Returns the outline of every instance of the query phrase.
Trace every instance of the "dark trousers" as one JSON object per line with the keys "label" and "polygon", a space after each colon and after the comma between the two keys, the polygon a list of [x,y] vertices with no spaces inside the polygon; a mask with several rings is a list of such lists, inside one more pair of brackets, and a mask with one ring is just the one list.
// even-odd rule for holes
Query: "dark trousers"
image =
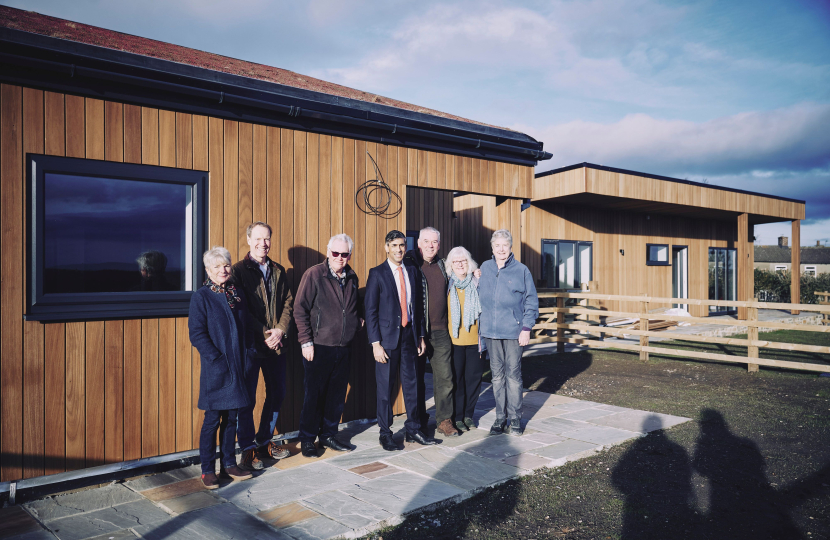
{"label": "dark trousers", "polygon": [[391,427],[393,419],[392,403],[394,402],[398,373],[400,373],[401,383],[407,417],[405,428],[407,433],[413,433],[420,430],[422,418],[425,414],[423,401],[418,400],[418,385],[420,380],[422,385],[424,372],[423,361],[418,360],[416,344],[410,328],[402,328],[398,346],[394,349],[384,348],[388,357],[387,363],[376,362],[375,369],[377,388],[377,415],[380,434],[392,434]]}
{"label": "dark trousers", "polygon": [[481,382],[485,364],[479,351],[479,345],[452,345],[453,360],[452,364],[454,380],[456,381],[454,416],[454,422],[461,421],[465,418],[473,418],[476,404],[479,397]]}
{"label": "dark trousers", "polygon": [[453,393],[456,382],[453,372],[452,359],[453,346],[448,330],[432,330],[427,341],[427,356],[429,357],[433,375],[433,385],[436,413],[436,422],[439,424],[444,420],[453,418]]}
{"label": "dark trousers", "polygon": [[[253,401],[250,406],[239,410],[239,444],[243,450],[253,447],[258,447],[267,444],[273,437],[282,403],[286,392],[286,363],[287,351],[279,355],[270,355],[259,360],[266,394],[260,418],[258,431],[255,432],[253,413],[255,405],[258,377],[248,381],[249,392]],[[250,424],[250,436],[247,428]],[[243,434],[243,423],[246,427]]]}
{"label": "dark trousers", "polygon": [[237,429],[237,421],[239,409],[229,410],[210,410],[204,411],[204,419],[200,435],[200,459],[202,473],[215,472],[216,435],[219,431],[220,452],[222,469],[236,465],[235,449]]}
{"label": "dark trousers", "polygon": [[321,439],[335,436],[343,413],[348,384],[350,364],[350,347],[345,347],[315,345],[313,361],[309,362],[303,358],[305,395],[300,419],[299,440],[313,442],[318,435]]}

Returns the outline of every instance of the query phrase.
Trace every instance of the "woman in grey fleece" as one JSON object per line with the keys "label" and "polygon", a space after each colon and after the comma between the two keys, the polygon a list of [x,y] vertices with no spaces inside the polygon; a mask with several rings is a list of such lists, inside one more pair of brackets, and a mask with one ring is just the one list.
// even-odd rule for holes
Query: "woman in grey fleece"
{"label": "woman in grey fleece", "polygon": [[496,402],[496,419],[490,430],[491,435],[505,432],[522,435],[522,397],[523,385],[521,371],[522,348],[528,344],[531,330],[538,316],[538,299],[532,276],[528,268],[514,258],[512,251],[512,235],[507,229],[494,231],[491,240],[493,258],[482,264],[479,291],[481,310],[479,332],[489,352],[493,391]]}

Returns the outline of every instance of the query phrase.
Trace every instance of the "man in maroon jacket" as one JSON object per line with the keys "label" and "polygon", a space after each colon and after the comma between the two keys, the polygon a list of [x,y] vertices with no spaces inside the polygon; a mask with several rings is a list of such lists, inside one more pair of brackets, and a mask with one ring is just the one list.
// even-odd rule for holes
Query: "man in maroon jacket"
{"label": "man in maroon jacket", "polygon": [[320,446],[339,451],[351,450],[336,439],[339,424],[344,408],[349,376],[350,344],[356,333],[363,324],[358,277],[348,264],[355,243],[347,234],[337,234],[328,241],[326,260],[308,269],[302,277],[294,304],[294,317],[303,354],[305,396],[300,419],[299,436],[302,454],[307,457],[317,457],[314,440],[319,436]]}

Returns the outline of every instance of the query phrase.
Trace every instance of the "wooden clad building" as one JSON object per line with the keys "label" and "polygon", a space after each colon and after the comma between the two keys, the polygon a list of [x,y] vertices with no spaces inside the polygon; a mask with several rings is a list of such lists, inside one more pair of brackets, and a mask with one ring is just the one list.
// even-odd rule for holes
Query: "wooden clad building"
{"label": "wooden clad building", "polygon": [[[796,245],[802,219],[805,215],[805,202],[797,200],[590,164],[583,163],[535,175],[531,208],[522,213],[524,259],[542,286],[578,288],[581,283],[594,282],[594,291],[607,294],[706,299],[747,300],[753,298],[753,258],[754,225],[791,220]],[[603,304],[607,309],[638,310],[636,303]],[[707,316],[706,306],[688,306],[692,316]],[[798,303],[798,293],[794,292],[794,302]]]}
{"label": "wooden clad building", "polygon": [[[489,218],[493,227],[518,227],[520,200],[532,197],[533,165],[551,156],[531,137],[276,69],[0,6],[0,272],[3,278],[0,293],[0,482],[197,449],[201,415],[196,407],[200,358],[188,341],[186,300],[202,281],[201,250],[224,244],[237,259],[246,254],[245,230],[250,221],[263,220],[274,226],[271,257],[286,267],[294,289],[305,269],[323,260],[328,237],[344,231],[357,242],[351,263],[364,285],[369,269],[384,260],[383,237],[391,228],[407,231],[433,224],[444,232],[443,253],[453,246],[453,192],[479,193],[497,198],[504,209]],[[139,218],[139,227],[119,232],[105,248],[118,254],[118,240],[137,241],[160,227],[172,212],[182,230],[159,241],[178,246],[165,255],[168,288],[143,290],[132,255],[108,273],[123,275],[121,289],[108,289],[85,247],[120,224]],[[356,340],[344,420],[375,417],[374,365],[364,334]],[[299,346],[289,338],[288,390],[277,431],[296,430],[303,396]],[[124,203],[123,215],[109,216],[110,222],[93,221],[76,239],[67,236],[97,203],[103,205],[114,190]],[[388,193],[392,206],[376,213],[366,207],[362,187],[380,176],[388,188],[369,195],[369,204],[381,207]],[[143,195],[142,174],[162,196]],[[152,214],[155,205],[172,211]]]}

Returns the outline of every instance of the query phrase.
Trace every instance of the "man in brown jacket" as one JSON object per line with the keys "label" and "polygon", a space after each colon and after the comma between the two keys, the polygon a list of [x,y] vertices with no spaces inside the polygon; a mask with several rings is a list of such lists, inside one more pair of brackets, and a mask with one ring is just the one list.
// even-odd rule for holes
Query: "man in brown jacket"
{"label": "man in brown jacket", "polygon": [[303,275],[298,288],[294,314],[303,355],[305,396],[300,419],[299,436],[302,454],[307,457],[316,457],[318,452],[313,442],[319,437],[320,446],[339,451],[351,450],[336,439],[339,424],[344,408],[349,376],[350,344],[363,322],[358,278],[348,263],[355,244],[347,234],[337,234],[328,241],[326,260],[308,269]]}
{"label": "man in brown jacket", "polygon": [[[289,452],[272,442],[281,405],[285,395],[286,375],[286,355],[282,353],[292,316],[293,298],[287,282],[285,268],[268,258],[271,246],[271,226],[258,220],[247,227],[247,241],[251,251],[232,267],[233,279],[246,295],[248,308],[254,328],[257,359],[260,363],[265,386],[266,396],[255,441],[238,441],[243,451],[240,467],[249,470],[263,469],[262,457],[277,459],[288,457]],[[253,423],[253,405],[239,412],[240,416],[247,415]],[[248,390],[252,396],[256,396],[256,385]]]}

